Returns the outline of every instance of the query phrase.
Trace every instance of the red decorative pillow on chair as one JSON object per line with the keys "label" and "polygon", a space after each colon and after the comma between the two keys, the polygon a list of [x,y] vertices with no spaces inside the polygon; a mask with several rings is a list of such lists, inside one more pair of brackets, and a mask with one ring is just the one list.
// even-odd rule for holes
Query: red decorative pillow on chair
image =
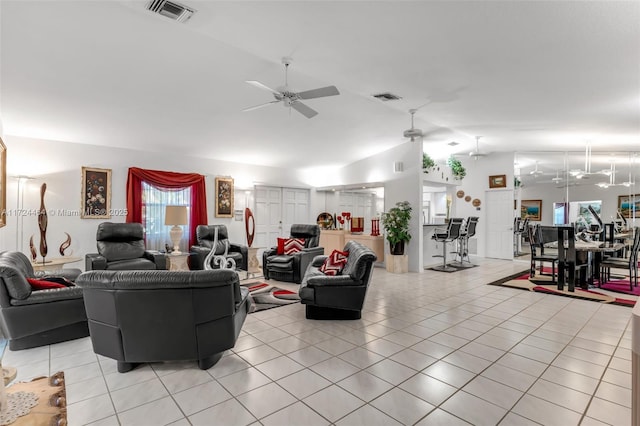
{"label": "red decorative pillow on chair", "polygon": [[64,288],[68,286],[43,279],[27,278],[27,280],[31,286],[33,290],[39,290],[59,288]]}
{"label": "red decorative pillow on chair", "polygon": [[341,274],[344,267],[347,261],[349,253],[337,250],[333,250],[331,254],[326,259],[320,268],[320,271],[327,275],[333,276]]}
{"label": "red decorative pillow on chair", "polygon": [[289,255],[299,252],[304,248],[305,240],[304,238],[277,238],[277,254],[280,255],[284,254]]}

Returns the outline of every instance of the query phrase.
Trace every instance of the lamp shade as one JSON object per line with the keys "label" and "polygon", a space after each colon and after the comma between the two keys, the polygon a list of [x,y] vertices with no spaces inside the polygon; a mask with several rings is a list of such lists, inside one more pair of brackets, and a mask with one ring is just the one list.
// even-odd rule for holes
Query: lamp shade
{"label": "lamp shade", "polygon": [[188,223],[187,216],[187,206],[177,206],[167,205],[165,213],[165,225],[185,225]]}

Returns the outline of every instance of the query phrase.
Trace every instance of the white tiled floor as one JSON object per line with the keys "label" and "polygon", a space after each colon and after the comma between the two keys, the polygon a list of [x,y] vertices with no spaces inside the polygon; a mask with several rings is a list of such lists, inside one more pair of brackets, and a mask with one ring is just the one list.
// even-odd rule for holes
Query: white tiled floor
{"label": "white tiled floor", "polygon": [[[115,361],[93,354],[89,338],[24,351],[6,352],[3,363],[17,367],[19,381],[64,370],[68,396],[69,425],[284,425],[464,425],[529,425],[629,425],[631,416],[631,309],[623,307],[488,285],[484,284],[528,268],[528,262],[473,259],[481,266],[450,274],[431,271],[394,275],[376,267],[361,321],[311,321],[304,318],[304,306],[297,304],[249,315],[236,346],[208,371],[198,370],[196,362],[150,364],[124,374],[117,373]],[[281,282],[280,287],[298,288]]]}

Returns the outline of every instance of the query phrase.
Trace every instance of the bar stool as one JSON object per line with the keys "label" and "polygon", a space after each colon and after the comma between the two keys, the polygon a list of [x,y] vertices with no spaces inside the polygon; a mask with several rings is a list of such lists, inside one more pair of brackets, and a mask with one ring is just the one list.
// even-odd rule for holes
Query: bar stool
{"label": "bar stool", "polygon": [[[447,265],[446,247],[446,243],[455,241],[459,238],[464,219],[460,218],[450,218],[447,229],[436,229],[432,239],[443,244],[443,265],[431,268],[434,270],[445,272],[453,272],[457,271],[457,268]],[[438,254],[433,257],[440,257]]]}
{"label": "bar stool", "polygon": [[[460,259],[460,261],[451,262],[453,263],[451,264],[458,268],[467,268],[476,266],[470,263],[469,255],[468,242],[470,238],[474,236],[476,232],[476,228],[479,218],[477,217],[469,217],[466,221],[464,230],[461,230],[459,239],[458,240],[458,248],[457,255]],[[466,257],[468,265],[463,264]]]}

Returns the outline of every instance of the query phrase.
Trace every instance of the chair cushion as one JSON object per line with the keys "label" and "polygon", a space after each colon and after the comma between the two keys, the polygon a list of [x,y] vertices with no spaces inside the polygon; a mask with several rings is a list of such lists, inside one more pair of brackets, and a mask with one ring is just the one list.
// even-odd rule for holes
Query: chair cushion
{"label": "chair cushion", "polygon": [[331,254],[325,259],[324,263],[320,266],[320,271],[327,275],[333,276],[341,274],[344,267],[347,261],[349,253],[337,250],[333,250]]}
{"label": "chair cushion", "polygon": [[305,238],[277,238],[277,254],[280,255],[284,254],[287,255],[291,255],[301,251],[305,246]]}

